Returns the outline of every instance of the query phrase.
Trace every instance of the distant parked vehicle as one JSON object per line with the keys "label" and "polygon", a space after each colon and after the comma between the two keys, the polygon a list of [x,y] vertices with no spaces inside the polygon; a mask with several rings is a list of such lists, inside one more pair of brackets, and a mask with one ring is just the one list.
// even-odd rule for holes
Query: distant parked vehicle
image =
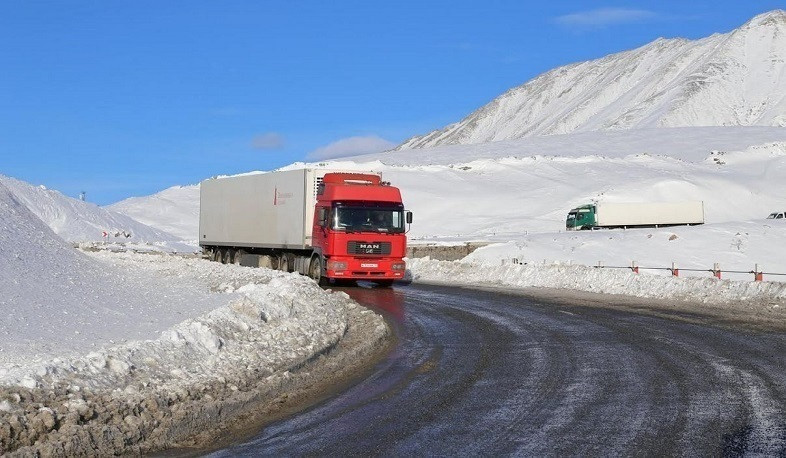
{"label": "distant parked vehicle", "polygon": [[584,205],[570,210],[566,220],[566,230],[572,230],[608,228],[658,227],[684,225],[696,225],[704,223],[704,206],[702,201],[688,201],[682,202],[602,203]]}
{"label": "distant parked vehicle", "polygon": [[769,219],[784,219],[785,216],[786,218],[786,212],[773,212],[766,218]]}

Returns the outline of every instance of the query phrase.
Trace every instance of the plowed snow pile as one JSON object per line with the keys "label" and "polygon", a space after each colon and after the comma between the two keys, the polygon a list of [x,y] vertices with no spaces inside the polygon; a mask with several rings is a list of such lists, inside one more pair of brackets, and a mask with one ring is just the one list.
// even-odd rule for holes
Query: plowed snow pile
{"label": "plowed snow pile", "polygon": [[194,246],[189,246],[181,242],[179,237],[143,224],[123,214],[100,207],[94,204],[69,197],[55,190],[48,189],[43,186],[37,186],[9,177],[0,175],[0,184],[4,185],[17,201],[50,227],[50,229],[63,239],[70,242],[87,242],[91,241],[112,242],[147,246],[151,249],[191,252],[196,251]]}
{"label": "plowed snow pile", "polygon": [[202,313],[221,305],[225,300],[217,295],[206,295],[188,285],[170,285],[148,274],[132,276],[118,269],[98,263],[74,249],[56,235],[13,196],[6,187],[0,184],[0,289],[0,308],[4,313],[0,314],[0,381],[5,381],[17,366],[25,367],[57,357],[71,357],[90,349],[124,341],[156,338],[160,332],[189,316]]}
{"label": "plowed snow pile", "polygon": [[[0,453],[26,446],[24,453],[112,453],[155,449],[173,438],[188,436],[188,428],[177,421],[186,418],[177,408],[199,400],[197,412],[224,396],[270,378],[280,384],[287,372],[336,345],[348,329],[349,317],[361,313],[345,294],[324,292],[307,278],[263,269],[249,269],[163,255],[97,253],[89,257],[68,246],[0,184],[0,353]],[[369,345],[377,344],[387,334],[382,319],[368,312]],[[191,428],[206,428],[190,417]],[[155,438],[155,445],[138,445]]]}

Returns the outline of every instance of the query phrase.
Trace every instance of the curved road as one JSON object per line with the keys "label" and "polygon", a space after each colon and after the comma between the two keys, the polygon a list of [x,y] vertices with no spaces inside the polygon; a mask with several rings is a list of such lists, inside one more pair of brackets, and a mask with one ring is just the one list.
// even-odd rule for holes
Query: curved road
{"label": "curved road", "polygon": [[516,295],[452,288],[415,285],[391,290],[346,289],[359,302],[385,310],[396,327],[400,342],[391,355],[368,377],[345,392],[291,418],[269,425],[249,442],[220,451],[213,456],[307,455],[567,455],[657,455],[728,455],[749,454],[786,455],[786,334],[743,331],[610,309],[548,304]]}

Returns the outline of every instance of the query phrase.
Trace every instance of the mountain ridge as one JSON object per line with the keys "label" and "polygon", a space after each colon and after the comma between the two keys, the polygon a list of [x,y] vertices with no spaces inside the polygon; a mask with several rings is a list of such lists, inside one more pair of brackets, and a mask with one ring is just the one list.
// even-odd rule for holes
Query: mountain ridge
{"label": "mountain ridge", "polygon": [[537,136],[590,131],[661,127],[724,126],[786,126],[786,10],[775,10],[755,17],[733,31],[723,34],[719,33],[697,40],[659,38],[643,46],[593,60],[570,64],[550,70],[517,87],[512,88],[458,122],[421,136],[412,137],[397,147],[398,150],[454,144],[472,144]]}

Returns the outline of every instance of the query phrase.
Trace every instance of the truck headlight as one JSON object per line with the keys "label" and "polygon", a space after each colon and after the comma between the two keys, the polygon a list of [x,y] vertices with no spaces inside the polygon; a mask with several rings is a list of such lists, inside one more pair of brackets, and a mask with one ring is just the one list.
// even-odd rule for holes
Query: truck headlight
{"label": "truck headlight", "polygon": [[347,270],[348,268],[348,263],[344,261],[338,261],[328,260],[326,266],[328,271],[329,270],[336,271],[340,271]]}
{"label": "truck headlight", "polygon": [[392,267],[392,270],[396,270],[403,271],[406,269],[406,263],[404,262],[394,262],[391,267]]}

